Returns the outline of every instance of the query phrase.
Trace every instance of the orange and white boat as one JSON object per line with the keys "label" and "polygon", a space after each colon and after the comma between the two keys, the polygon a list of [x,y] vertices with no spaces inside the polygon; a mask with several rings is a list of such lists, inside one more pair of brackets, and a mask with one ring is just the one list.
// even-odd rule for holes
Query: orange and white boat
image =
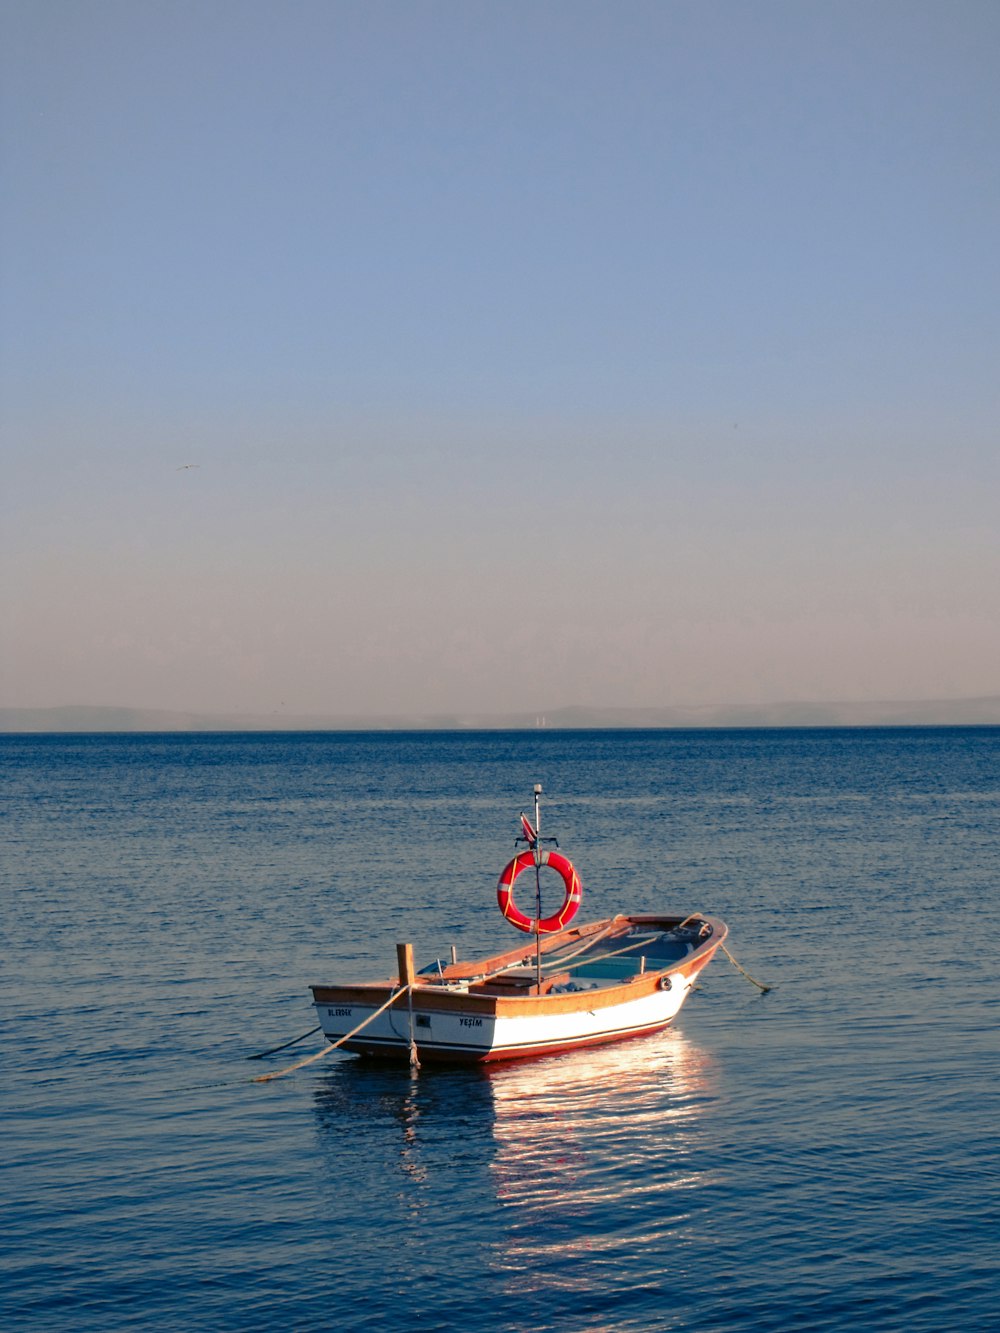
{"label": "orange and white boat", "polygon": [[[539,787],[535,788],[535,823],[521,815],[524,849],[503,869],[498,882],[498,901],[505,918],[531,938],[519,947],[478,961],[438,960],[416,973],[411,944],[397,944],[398,975],[382,980],[313,985],[312,991],[319,1024],[331,1046],[366,1056],[441,1062],[489,1062],[529,1057],[615,1041],[662,1029],[676,1017],[698,976],[727,937],[727,925],[711,916],[623,914],[577,926],[569,924],[580,903],[581,883],[572,863],[563,854],[545,849],[539,833]],[[541,911],[541,870],[558,872],[565,888],[562,908],[544,918]],[[530,918],[515,907],[514,892],[519,876],[534,869],[536,914]]]}

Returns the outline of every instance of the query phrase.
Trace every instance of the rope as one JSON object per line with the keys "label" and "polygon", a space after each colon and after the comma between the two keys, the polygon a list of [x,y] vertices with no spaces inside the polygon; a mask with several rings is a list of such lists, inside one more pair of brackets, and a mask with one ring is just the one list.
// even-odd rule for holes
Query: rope
{"label": "rope", "polygon": [[[558,949],[552,951],[546,956],[545,961],[559,967],[587,950],[614,930],[619,923],[627,918],[616,916],[597,932],[584,940],[582,944],[573,941],[573,951],[560,957]],[[489,980],[504,973],[529,964],[533,955],[529,953],[514,961],[487,972],[469,974],[462,977],[447,979],[457,982],[473,983]],[[568,947],[565,943],[560,948]]]}
{"label": "rope", "polygon": [[696,922],[702,922],[704,925],[704,917],[698,913],[693,913],[688,916],[676,927],[673,929],[681,930],[688,926],[691,923]]}
{"label": "rope", "polygon": [[621,955],[649,945],[654,937],[650,938],[642,938],[617,950],[608,953],[596,955],[593,959],[587,959],[586,962],[598,962],[617,957]]}
{"label": "rope", "polygon": [[321,1029],[318,1024],[317,1026],[295,1038],[280,1045],[260,1053],[255,1054],[245,1057],[249,1060],[254,1060],[261,1059],[269,1055],[276,1053],[296,1044]]}
{"label": "rope", "polygon": [[[586,963],[600,962],[641,948],[650,944],[657,936],[648,936],[639,939],[614,951],[596,955],[592,958],[585,959]],[[585,952],[584,948],[568,955],[563,958],[553,958],[549,960],[558,968],[571,961],[581,953]]]}
{"label": "rope", "polygon": [[773,988],[758,981],[753,977],[740,965],[727,948],[724,943],[720,943],[720,947],[730,961],[742,975],[760,990],[762,994],[767,993]]}
{"label": "rope", "polygon": [[[555,951],[546,958],[546,962],[557,970],[584,954],[596,943],[607,936],[618,924],[619,918],[615,918],[604,928],[568,954],[560,955]],[[641,948],[650,944],[654,936],[648,936],[634,941],[614,951],[595,955],[584,960],[589,963],[604,961]],[[527,965],[528,957],[490,972],[468,979],[472,981],[489,980],[503,973]],[[686,920],[698,919],[690,917]]]}
{"label": "rope", "polygon": [[[546,961],[558,968],[563,966],[577,957],[586,952],[615,930],[623,918],[615,917],[608,922],[603,928],[584,940],[582,944],[576,943],[568,953],[561,954],[557,949],[548,954]],[[564,944],[561,948],[567,948]]]}
{"label": "rope", "polygon": [[414,1021],[412,991],[412,984],[406,987],[408,995],[409,1047],[409,1062],[412,1073],[419,1070],[420,1066],[414,1032]]}
{"label": "rope", "polygon": [[[612,919],[603,928],[584,940],[582,944],[574,943],[572,951],[566,954],[560,954],[558,950],[551,951],[545,958],[545,962],[559,968],[584,953],[616,928],[626,918],[619,916]],[[532,956],[528,954],[512,962],[488,972],[472,974],[465,977],[451,979],[471,983],[489,980],[506,972],[528,965]],[[649,941],[640,941],[626,947],[630,949]],[[614,955],[598,955],[598,959],[609,956]],[[566,948],[565,944],[559,947]]]}
{"label": "rope", "polygon": [[[772,987],[758,981],[742,967],[725,945],[721,941],[719,946],[731,963],[741,974],[764,994],[769,992]],[[682,928],[690,922],[702,919],[698,914],[692,914],[683,921],[678,929]]]}
{"label": "rope", "polygon": [[387,1001],[350,1032],[316,1053],[284,1069],[255,1077],[251,1082],[260,1083],[273,1080],[284,1076],[310,1064],[336,1049],[352,1038],[405,994],[409,994],[413,988],[410,984],[394,993]]}

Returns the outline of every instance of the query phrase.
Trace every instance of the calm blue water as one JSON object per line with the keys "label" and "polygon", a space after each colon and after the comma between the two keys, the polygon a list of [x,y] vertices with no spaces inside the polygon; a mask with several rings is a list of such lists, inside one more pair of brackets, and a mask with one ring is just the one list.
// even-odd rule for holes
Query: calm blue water
{"label": "calm blue water", "polygon": [[[969,730],[0,737],[4,774],[0,1004],[0,1323],[18,1329],[560,1330],[997,1329],[999,1209],[1000,729]],[[583,920],[621,909],[707,910],[729,921],[734,956],[775,990],[763,997],[719,955],[669,1033],[617,1046],[486,1071],[375,1068],[339,1054],[270,1085],[247,1080],[317,1048],[316,1038],[260,1064],[244,1058],[312,1027],[308,982],[393,971],[396,940],[413,940],[420,966],[456,943],[461,955],[518,939],[497,913],[494,887],[536,780],[545,783],[544,823],[583,875]]]}

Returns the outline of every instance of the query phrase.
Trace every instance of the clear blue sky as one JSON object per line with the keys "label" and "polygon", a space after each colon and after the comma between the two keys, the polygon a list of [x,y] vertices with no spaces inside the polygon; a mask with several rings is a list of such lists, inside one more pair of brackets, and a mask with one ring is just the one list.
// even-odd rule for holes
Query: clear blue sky
{"label": "clear blue sky", "polygon": [[166,708],[354,712],[936,697],[1000,693],[1000,6],[993,0],[614,0],[350,0],[2,0],[2,533],[0,705],[113,704]]}

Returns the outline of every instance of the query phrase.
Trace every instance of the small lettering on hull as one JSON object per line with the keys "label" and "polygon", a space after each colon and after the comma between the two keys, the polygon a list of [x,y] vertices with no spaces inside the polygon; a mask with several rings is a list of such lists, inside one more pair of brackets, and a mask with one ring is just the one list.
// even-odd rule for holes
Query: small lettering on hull
{"label": "small lettering on hull", "polygon": [[331,1017],[353,1017],[353,1012],[351,1008],[340,1007],[338,1008],[332,1008],[328,1009],[328,1015]]}
{"label": "small lettering on hull", "polygon": [[470,1028],[481,1028],[483,1025],[482,1019],[478,1018],[473,1018],[461,1017],[459,1020],[460,1026]]}

